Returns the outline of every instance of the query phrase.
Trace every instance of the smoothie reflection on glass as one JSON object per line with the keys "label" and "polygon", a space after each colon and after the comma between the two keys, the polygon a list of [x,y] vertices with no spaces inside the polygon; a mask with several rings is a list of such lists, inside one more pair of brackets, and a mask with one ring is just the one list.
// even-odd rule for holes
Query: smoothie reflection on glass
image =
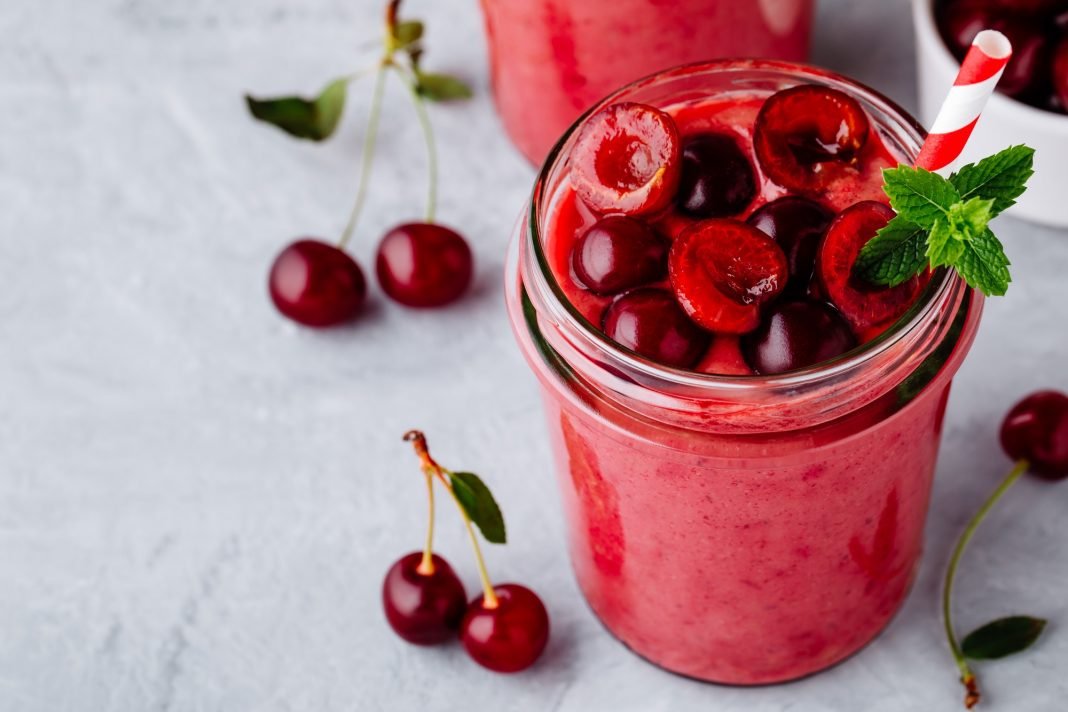
{"label": "smoothie reflection on glass", "polygon": [[813,0],[482,0],[494,94],[500,115],[513,142],[530,161],[539,165],[555,141],[581,113],[618,87],[659,70],[693,62],[723,57],[761,57],[799,61],[807,56]]}
{"label": "smoothie reflection on glass", "polygon": [[[824,70],[776,61],[726,60],[672,69],[621,89],[592,109],[551,151],[515,235],[508,262],[507,293],[510,318],[521,349],[540,383],[565,514],[572,565],[587,602],[608,630],[639,655],[669,670],[708,681],[748,685],[787,681],[822,670],[856,652],[880,632],[903,603],[916,571],[949,386],[974,337],[983,303],[952,271],[938,271],[891,290],[859,283],[851,273],[857,250],[891,215],[881,190],[881,169],[916,158],[924,132],[904,111],[872,90]],[[663,171],[661,156],[670,156],[682,166]]]}

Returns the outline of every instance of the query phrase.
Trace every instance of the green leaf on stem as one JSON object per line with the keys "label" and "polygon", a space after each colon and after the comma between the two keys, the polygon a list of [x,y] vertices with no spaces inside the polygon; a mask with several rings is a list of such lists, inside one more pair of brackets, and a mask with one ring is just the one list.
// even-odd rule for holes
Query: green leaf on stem
{"label": "green leaf on stem", "polygon": [[890,199],[894,210],[901,216],[922,228],[930,229],[934,226],[937,219],[945,217],[952,206],[962,200],[956,188],[947,180],[939,175],[923,169],[906,166],[899,167],[884,170],[884,191]]}
{"label": "green leaf on stem", "polygon": [[449,74],[417,72],[416,77],[416,89],[417,93],[428,100],[441,102],[446,101],[470,98],[473,94],[471,88],[462,80]]}
{"label": "green leaf on stem", "polygon": [[469,472],[449,472],[449,477],[454,493],[467,515],[477,526],[487,541],[498,544],[506,544],[506,532],[502,513],[490,490],[478,476]]}
{"label": "green leaf on stem", "polygon": [[412,20],[397,23],[392,28],[392,37],[394,49],[401,50],[405,49],[421,40],[424,34],[424,24],[420,21]]}
{"label": "green leaf on stem", "polygon": [[858,276],[872,284],[893,287],[906,281],[927,268],[928,260],[926,253],[927,231],[899,216],[895,216],[889,223],[878,231],[876,236],[867,242],[860,251],[854,268]]}
{"label": "green leaf on stem", "polygon": [[298,138],[321,141],[331,136],[335,130],[341,117],[346,99],[347,79],[341,78],[331,82],[313,99],[292,96],[264,99],[257,99],[246,94],[246,102],[251,115],[259,120],[273,125]]}
{"label": "green leaf on stem", "polygon": [[963,201],[975,197],[994,201],[991,217],[995,216],[1014,204],[1016,199],[1025,191],[1026,182],[1034,174],[1033,167],[1034,149],[1024,145],[1017,145],[1005,149],[976,163],[966,165],[950,176],[949,180],[959,192]]}
{"label": "green leaf on stem", "polygon": [[968,634],[961,643],[961,650],[966,657],[979,660],[1002,658],[1025,650],[1037,640],[1046,626],[1047,620],[1026,616],[1012,616],[993,621]]}

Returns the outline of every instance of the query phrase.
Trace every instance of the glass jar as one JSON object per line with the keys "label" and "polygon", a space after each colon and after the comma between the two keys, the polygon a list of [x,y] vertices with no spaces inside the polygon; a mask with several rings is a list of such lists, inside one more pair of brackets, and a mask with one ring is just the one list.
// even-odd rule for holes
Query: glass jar
{"label": "glass jar", "polygon": [[[540,384],[569,536],[570,559],[584,596],[607,629],[638,654],[671,671],[709,681],[734,684],[765,684],[795,679],[828,667],[857,651],[882,630],[905,599],[916,570],[950,382],[974,339],[983,301],[952,272],[936,272],[916,304],[881,336],[828,363],[775,376],[718,377],[663,367],[613,343],[569,304],[546,259],[544,230],[556,190],[566,179],[574,126],[555,147],[536,181],[530,206],[517,226],[506,270],[508,308],[515,335]],[[900,108],[870,89],[838,75],[815,68],[775,61],[731,60],[680,67],[637,82],[613,94],[591,110],[622,100],[665,106],[689,100],[770,93],[801,83],[824,85],[846,92],[862,103],[884,144],[905,161],[916,157],[924,136],[922,128]]]}

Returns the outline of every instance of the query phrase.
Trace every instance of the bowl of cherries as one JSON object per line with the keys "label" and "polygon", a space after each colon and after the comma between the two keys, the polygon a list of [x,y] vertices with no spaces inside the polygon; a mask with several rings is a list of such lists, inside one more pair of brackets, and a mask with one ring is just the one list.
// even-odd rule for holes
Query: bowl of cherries
{"label": "bowl of cherries", "polygon": [[983,29],[995,29],[1006,35],[1013,45],[1013,55],[960,160],[967,164],[1010,143],[1026,143],[1036,149],[1035,172],[1027,193],[1012,210],[1012,215],[1055,226],[1068,227],[1068,201],[1064,200],[1064,186],[1068,181],[1068,0],[913,0],[916,35],[918,82],[921,118],[930,126],[945,97],[946,87],[952,84],[963,58],[976,34]]}

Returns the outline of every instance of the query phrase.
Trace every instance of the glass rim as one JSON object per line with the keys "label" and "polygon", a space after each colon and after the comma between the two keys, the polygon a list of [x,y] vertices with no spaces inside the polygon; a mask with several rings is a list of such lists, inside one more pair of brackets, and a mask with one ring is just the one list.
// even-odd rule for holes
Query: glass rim
{"label": "glass rim", "polygon": [[835,358],[804,368],[771,375],[731,376],[705,373],[662,365],[615,342],[587,319],[571,304],[552,269],[543,245],[540,209],[552,197],[545,194],[549,178],[573,136],[591,114],[641,88],[675,78],[704,73],[729,73],[755,70],[777,72],[802,78],[813,78],[847,87],[851,94],[898,120],[919,147],[926,136],[926,130],[912,115],[895,102],[868,86],[838,73],[808,64],[778,60],[728,58],[693,63],[654,73],[623,86],[585,111],[556,142],[539,170],[526,220],[526,244],[533,252],[538,269],[533,270],[537,289],[553,298],[546,301],[556,317],[574,326],[583,337],[641,375],[673,386],[728,391],[737,393],[757,390],[793,388],[818,383],[847,373],[883,355],[909,334],[922,327],[952,293],[964,288],[964,283],[954,271],[938,269],[915,303],[879,336]]}

